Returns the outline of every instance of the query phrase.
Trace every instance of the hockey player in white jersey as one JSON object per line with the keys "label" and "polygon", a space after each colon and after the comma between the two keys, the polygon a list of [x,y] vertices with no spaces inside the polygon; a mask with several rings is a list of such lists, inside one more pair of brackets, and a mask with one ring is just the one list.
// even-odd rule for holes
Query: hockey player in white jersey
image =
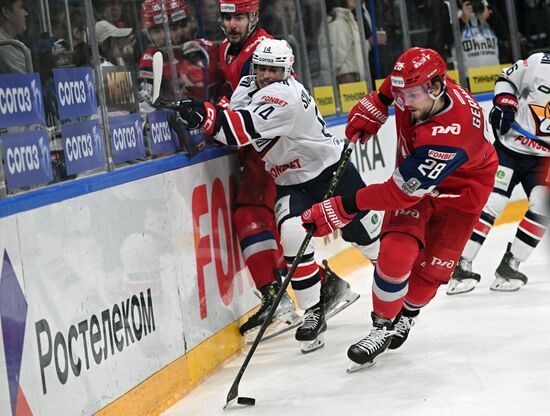
{"label": "hockey player in white jersey", "polygon": [[[528,209],[518,227],[513,242],[508,243],[507,249],[495,273],[495,279],[490,287],[491,290],[509,292],[519,290],[528,280],[527,276],[518,270],[520,263],[525,262],[541,240],[546,231],[549,215],[547,205],[548,190],[542,185],[544,158],[550,157],[550,54],[536,53],[504,70],[496,83],[492,109],[489,116],[495,138],[495,146],[499,160],[499,167],[496,174],[494,189],[464,250],[447,289],[447,295],[466,293],[474,289],[480,279],[480,275],[472,270],[472,264],[495,221],[507,204],[515,186],[520,182],[529,200]],[[541,139],[534,140],[514,130],[512,122]]]}
{"label": "hockey player in white jersey", "polygon": [[[277,189],[275,212],[285,258],[290,269],[306,233],[300,217],[301,213],[314,203],[322,200],[343,153],[344,142],[336,138],[325,129],[325,123],[308,91],[291,75],[294,58],[292,50],[285,40],[266,39],[259,44],[253,55],[251,69],[252,75],[243,77],[233,95],[228,109],[223,109],[210,103],[187,100],[178,103],[178,110],[190,129],[200,128],[205,134],[228,146],[241,147],[249,144],[262,155],[266,169],[274,178]],[[291,279],[292,287],[301,308],[305,310],[303,324],[296,330],[296,339],[301,342],[302,352],[309,352],[324,346],[323,334],[326,329],[326,319],[322,301],[319,268],[314,259],[314,245],[310,244]],[[343,239],[353,243],[370,259],[377,259],[382,213],[373,211],[363,213],[342,230]],[[352,193],[365,185],[355,167],[350,164],[346,169],[335,194]]]}

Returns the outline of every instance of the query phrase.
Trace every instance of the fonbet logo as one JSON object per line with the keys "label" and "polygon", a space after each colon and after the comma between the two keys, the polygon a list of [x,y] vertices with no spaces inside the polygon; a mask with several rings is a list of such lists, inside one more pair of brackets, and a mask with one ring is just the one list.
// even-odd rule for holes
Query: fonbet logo
{"label": "fonbet logo", "polygon": [[6,250],[4,250],[0,281],[0,318],[2,329],[6,374],[8,381],[9,398],[12,412],[12,416],[21,415],[33,415],[25,396],[23,388],[19,383],[25,334],[25,330],[28,306],[24,295]]}

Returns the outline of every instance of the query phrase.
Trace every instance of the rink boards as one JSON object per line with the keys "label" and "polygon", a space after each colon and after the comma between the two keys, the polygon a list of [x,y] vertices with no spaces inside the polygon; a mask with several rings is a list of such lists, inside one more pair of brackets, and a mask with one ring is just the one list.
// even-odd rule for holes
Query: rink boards
{"label": "rink boards", "polygon": [[[229,217],[238,171],[236,154],[228,154],[205,162],[146,176],[95,191],[93,187],[77,196],[0,217],[2,261],[0,284],[0,415],[22,415],[157,414],[187,393],[207,375],[242,348],[242,340],[237,331],[239,319],[257,305],[258,299],[250,289],[253,285],[244,263]],[[373,139],[356,151],[353,159],[367,182],[381,182],[393,172],[396,151],[392,122],[383,127],[378,138]],[[330,238],[319,240],[318,258],[334,256],[332,266],[344,274],[365,261],[341,241]],[[342,137],[343,125],[335,125],[331,130]],[[518,218],[515,210],[510,219]],[[519,201],[519,210],[526,205]]]}

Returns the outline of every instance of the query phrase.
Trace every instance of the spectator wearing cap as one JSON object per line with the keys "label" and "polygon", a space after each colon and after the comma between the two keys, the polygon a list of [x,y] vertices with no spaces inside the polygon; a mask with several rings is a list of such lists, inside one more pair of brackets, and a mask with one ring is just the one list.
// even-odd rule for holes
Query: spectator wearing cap
{"label": "spectator wearing cap", "polygon": [[[17,36],[25,32],[27,28],[27,18],[28,14],[24,7],[23,0],[0,0],[0,41],[9,40],[13,40]],[[21,73],[26,72],[26,62],[25,53],[20,49],[11,45],[0,46],[0,73]]]}
{"label": "spectator wearing cap", "polygon": [[102,59],[101,66],[124,65],[124,56],[133,55],[133,50],[132,46],[134,39],[131,35],[133,28],[118,28],[105,20],[102,20],[97,22],[95,27],[97,40],[100,54]]}

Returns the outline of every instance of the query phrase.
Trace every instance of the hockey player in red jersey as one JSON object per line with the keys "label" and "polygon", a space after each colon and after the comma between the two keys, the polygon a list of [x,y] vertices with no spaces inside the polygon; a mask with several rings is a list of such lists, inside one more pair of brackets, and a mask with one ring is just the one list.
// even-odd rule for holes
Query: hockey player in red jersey
{"label": "hockey player in red jersey", "polygon": [[[488,118],[493,127],[495,146],[499,160],[499,168],[496,175],[494,189],[464,250],[447,289],[447,294],[452,295],[470,292],[477,285],[481,276],[472,270],[472,264],[494,223],[506,206],[516,185],[521,184],[529,200],[528,209],[518,226],[514,240],[509,243],[506,251],[495,272],[495,278],[489,289],[495,291],[510,292],[519,290],[528,280],[527,276],[518,270],[520,263],[525,262],[543,238],[549,221],[548,198],[548,191],[542,182],[545,180],[544,161],[550,159],[550,54],[536,53],[504,70],[495,85],[493,107]],[[541,139],[536,141],[529,138],[511,128],[513,121]]]}
{"label": "hockey player in red jersey", "polygon": [[[281,265],[281,253],[278,232],[275,222],[274,212],[275,196],[275,184],[272,177],[265,171],[264,163],[258,153],[249,146],[239,150],[242,169],[235,202],[234,223],[239,239],[244,258],[258,289],[262,295],[262,303],[257,313],[241,326],[240,331],[249,342],[254,339],[279,288],[276,276]],[[232,91],[236,89],[242,77],[249,75],[253,52],[261,41],[273,37],[258,26],[259,0],[219,0],[219,6],[221,25],[226,37],[220,47],[220,63],[223,76]],[[360,297],[351,291],[349,284],[338,277],[327,267],[323,286],[327,317],[331,316]],[[299,323],[292,300],[285,294],[275,315],[274,325],[281,328],[270,328],[272,335],[295,326]]]}
{"label": "hockey player in red jersey", "polygon": [[151,104],[153,75],[152,65],[154,52],[162,51],[164,56],[163,74],[161,94],[172,99],[179,99],[183,97],[192,97],[204,100],[216,95],[221,80],[219,79],[218,50],[217,46],[205,39],[195,39],[195,30],[190,7],[182,0],[162,0],[170,31],[170,38],[173,49],[175,74],[177,81],[177,91],[173,90],[171,82],[172,76],[169,56],[166,52],[167,39],[163,24],[164,19],[159,0],[146,0],[142,5],[141,15],[143,27],[146,31],[152,43],[144,52],[140,59],[138,76],[140,80],[140,89],[139,94],[141,102],[140,106],[143,112],[155,111]]}
{"label": "hockey player in red jersey", "polygon": [[388,116],[388,106],[394,101],[399,153],[396,171],[386,182],[367,186],[352,195],[332,198],[314,205],[303,213],[302,218],[305,226],[315,226],[315,235],[323,236],[345,225],[359,212],[367,210],[386,210],[381,236],[381,246],[372,286],[373,308],[372,316],[373,327],[369,334],[349,348],[348,355],[352,362],[348,371],[353,371],[373,363],[374,358],[386,350],[400,347],[406,339],[418,313],[435,295],[439,286],[447,283],[493,186],[496,169],[498,164],[494,147],[486,140],[484,119],[481,107],[465,89],[453,83],[446,75],[446,65],[441,56],[431,49],[411,48],[398,57],[392,72],[377,91],[373,91],[356,104],[349,113],[345,136],[352,140],[358,132],[363,142],[375,135]]}

